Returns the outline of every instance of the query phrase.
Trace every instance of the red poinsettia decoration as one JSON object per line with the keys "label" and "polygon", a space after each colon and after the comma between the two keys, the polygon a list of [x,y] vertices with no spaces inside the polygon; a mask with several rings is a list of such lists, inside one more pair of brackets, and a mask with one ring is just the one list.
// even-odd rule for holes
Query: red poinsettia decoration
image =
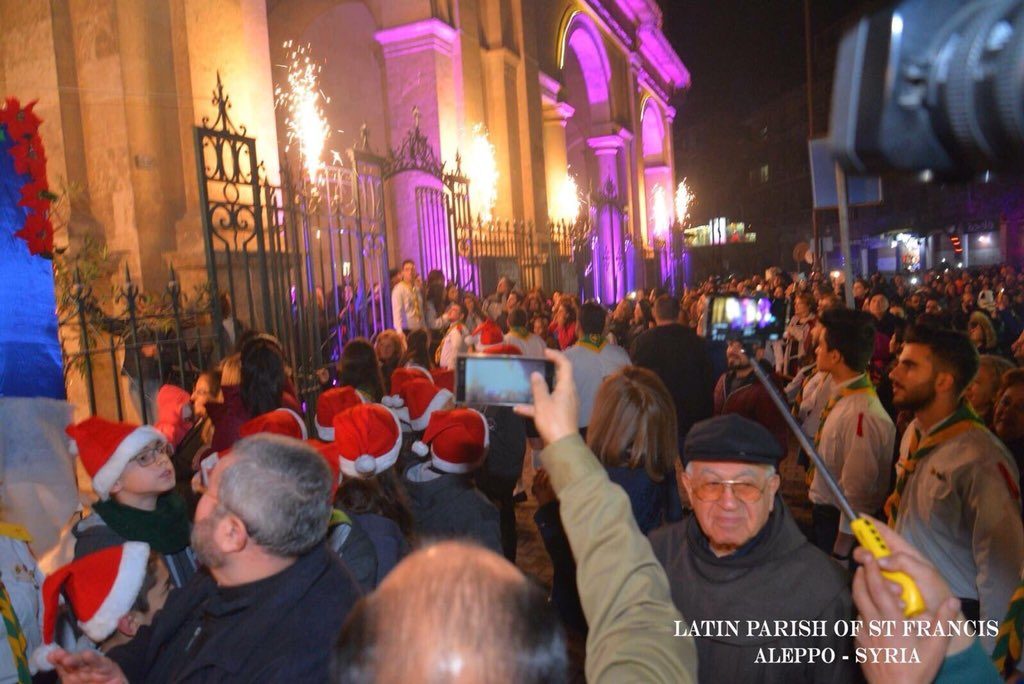
{"label": "red poinsettia decoration", "polygon": [[53,250],[53,227],[49,215],[51,205],[56,196],[49,190],[46,177],[46,158],[43,144],[38,132],[41,122],[33,111],[35,100],[23,107],[16,98],[8,98],[0,111],[0,127],[4,128],[11,142],[10,150],[16,174],[29,177],[21,189],[21,199],[18,204],[28,210],[24,226],[16,232],[16,236],[26,241],[31,254],[49,256]]}

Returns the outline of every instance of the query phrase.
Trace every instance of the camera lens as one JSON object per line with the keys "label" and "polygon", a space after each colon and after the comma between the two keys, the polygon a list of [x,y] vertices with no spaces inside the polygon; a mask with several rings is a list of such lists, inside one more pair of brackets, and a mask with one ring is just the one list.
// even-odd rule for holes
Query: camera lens
{"label": "camera lens", "polygon": [[932,52],[931,79],[928,102],[938,134],[946,141],[946,148],[962,163],[977,169],[1002,169],[1019,168],[1024,147],[1024,37],[1024,0],[996,0],[963,6],[937,35]]}

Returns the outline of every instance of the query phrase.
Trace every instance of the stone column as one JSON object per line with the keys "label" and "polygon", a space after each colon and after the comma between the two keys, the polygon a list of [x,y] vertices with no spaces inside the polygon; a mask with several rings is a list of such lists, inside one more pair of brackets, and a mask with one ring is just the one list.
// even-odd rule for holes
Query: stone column
{"label": "stone column", "polygon": [[[458,148],[456,94],[453,61],[454,46],[457,35],[452,27],[438,19],[432,18],[381,30],[374,36],[382,48],[385,64],[392,147],[397,148],[410,130],[417,126],[440,159],[453,159]],[[389,228],[389,262],[395,265],[408,258],[420,262],[420,241],[416,194],[416,188],[425,186],[440,189],[440,181],[424,173],[406,172],[394,176],[388,183],[388,201],[391,208]]]}
{"label": "stone column", "polygon": [[[600,301],[610,303],[621,299],[632,286],[629,277],[625,244],[626,230],[623,214],[609,206],[597,206],[596,211],[597,248],[594,256],[595,290]],[[599,185],[594,191],[615,197],[618,204],[624,203],[625,195],[621,173],[620,152],[631,135],[624,129],[618,129],[612,133],[590,137],[586,141],[596,157]]]}

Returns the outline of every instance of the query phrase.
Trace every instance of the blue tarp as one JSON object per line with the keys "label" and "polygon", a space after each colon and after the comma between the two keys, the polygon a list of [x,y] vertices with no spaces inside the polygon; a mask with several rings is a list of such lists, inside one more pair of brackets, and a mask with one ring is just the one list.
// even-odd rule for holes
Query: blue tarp
{"label": "blue tarp", "polygon": [[0,396],[65,398],[62,371],[62,361],[58,338],[52,262],[42,257],[30,255],[26,242],[14,235],[24,224],[26,210],[18,205],[21,187],[28,177],[16,175],[9,151],[10,141],[5,138],[0,141]]}

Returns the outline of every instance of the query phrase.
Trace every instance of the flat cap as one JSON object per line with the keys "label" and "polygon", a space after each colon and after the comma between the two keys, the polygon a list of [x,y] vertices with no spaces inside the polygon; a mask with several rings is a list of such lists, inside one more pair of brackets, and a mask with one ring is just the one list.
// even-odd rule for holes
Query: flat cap
{"label": "flat cap", "polygon": [[683,452],[683,465],[693,461],[740,462],[776,466],[784,455],[783,451],[777,439],[761,424],[735,414],[726,414],[695,423],[686,436]]}

